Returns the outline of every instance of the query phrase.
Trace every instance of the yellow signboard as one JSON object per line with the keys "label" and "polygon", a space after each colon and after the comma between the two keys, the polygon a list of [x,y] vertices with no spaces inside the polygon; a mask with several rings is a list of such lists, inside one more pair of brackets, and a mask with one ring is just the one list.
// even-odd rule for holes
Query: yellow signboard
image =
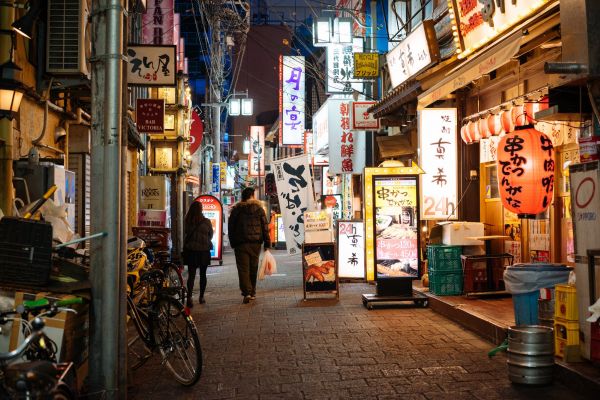
{"label": "yellow signboard", "polygon": [[379,75],[379,53],[354,53],[354,78],[377,78]]}
{"label": "yellow signboard", "polygon": [[222,188],[226,183],[227,177],[227,162],[220,162],[220,184]]}

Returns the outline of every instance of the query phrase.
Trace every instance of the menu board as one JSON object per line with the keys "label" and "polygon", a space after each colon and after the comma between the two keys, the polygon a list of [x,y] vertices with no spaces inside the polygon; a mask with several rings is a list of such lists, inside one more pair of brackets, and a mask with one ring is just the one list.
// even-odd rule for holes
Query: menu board
{"label": "menu board", "polygon": [[373,176],[373,183],[375,215],[375,254],[377,278],[392,278],[399,277],[418,278],[419,273],[418,262],[418,199],[417,186],[418,178],[414,176]]}
{"label": "menu board", "polygon": [[223,221],[223,208],[220,201],[216,197],[209,195],[201,195],[194,200],[201,203],[203,208],[203,215],[211,222],[213,230],[212,244],[211,255],[211,259],[222,260],[222,243]]}
{"label": "menu board", "polygon": [[304,281],[304,289],[305,297],[307,292],[337,292],[338,282],[337,275],[337,271],[335,259],[335,243],[321,243],[319,244],[304,244],[302,250],[302,261]]}
{"label": "menu board", "polygon": [[340,220],[338,223],[337,239],[338,247],[338,274],[340,278],[365,278],[365,246],[364,221],[348,221]]}

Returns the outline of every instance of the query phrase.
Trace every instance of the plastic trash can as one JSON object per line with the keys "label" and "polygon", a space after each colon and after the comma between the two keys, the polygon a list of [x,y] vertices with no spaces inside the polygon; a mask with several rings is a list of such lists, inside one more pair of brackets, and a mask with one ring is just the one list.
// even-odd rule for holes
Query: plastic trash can
{"label": "plastic trash can", "polygon": [[517,264],[507,267],[504,273],[504,280],[507,291],[512,294],[513,300],[516,325],[539,325],[538,306],[539,290],[545,288],[553,288],[555,285],[568,282],[569,273],[573,269],[562,264],[533,264]]}

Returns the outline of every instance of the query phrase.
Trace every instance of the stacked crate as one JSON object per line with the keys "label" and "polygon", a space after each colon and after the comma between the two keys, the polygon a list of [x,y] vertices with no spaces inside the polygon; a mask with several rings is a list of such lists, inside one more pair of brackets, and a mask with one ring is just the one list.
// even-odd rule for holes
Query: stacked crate
{"label": "stacked crate", "polygon": [[430,292],[435,295],[445,296],[462,294],[463,286],[463,276],[461,260],[462,246],[430,245],[427,249],[429,284]]}
{"label": "stacked crate", "polygon": [[579,325],[576,287],[568,285],[556,285],[555,290],[555,320],[554,324],[555,338],[555,352],[557,356],[565,358],[565,348],[568,346],[579,346]]}

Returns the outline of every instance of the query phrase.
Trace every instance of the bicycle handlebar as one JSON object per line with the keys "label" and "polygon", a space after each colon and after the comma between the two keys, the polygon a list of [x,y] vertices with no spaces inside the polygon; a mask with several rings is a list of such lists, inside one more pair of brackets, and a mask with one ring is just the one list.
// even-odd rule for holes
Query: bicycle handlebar
{"label": "bicycle handlebar", "polygon": [[54,307],[66,307],[71,305],[80,304],[84,304],[84,299],[79,297],[75,297],[73,298],[65,299],[52,302],[46,298],[30,301],[24,301],[23,305],[28,312],[32,312],[49,308]]}
{"label": "bicycle handlebar", "polygon": [[28,348],[31,343],[40,339],[43,335],[44,322],[39,318],[37,318],[33,321],[36,323],[32,324],[34,329],[31,333],[15,350],[5,353],[0,353],[0,362],[4,362],[9,361],[21,355]]}

